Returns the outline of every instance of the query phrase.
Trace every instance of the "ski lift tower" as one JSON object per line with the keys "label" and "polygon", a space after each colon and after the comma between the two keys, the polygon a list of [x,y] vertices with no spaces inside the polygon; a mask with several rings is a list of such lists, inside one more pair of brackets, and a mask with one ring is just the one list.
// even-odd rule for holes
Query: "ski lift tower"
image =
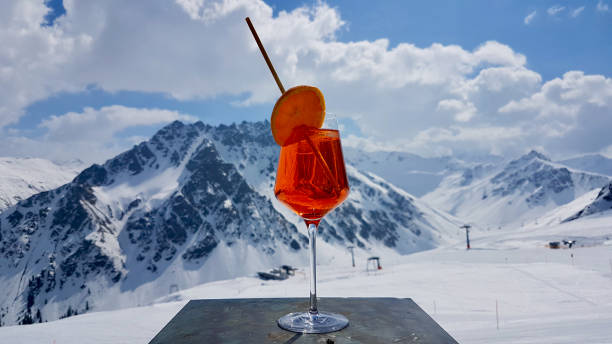
{"label": "ski lift tower", "polygon": [[466,231],[466,249],[469,250],[470,248],[469,231],[469,230],[471,227],[471,225],[466,224],[459,228],[464,228]]}
{"label": "ski lift tower", "polygon": [[354,246],[348,246],[347,249],[350,250],[352,259],[352,267],[355,267],[354,250]]}

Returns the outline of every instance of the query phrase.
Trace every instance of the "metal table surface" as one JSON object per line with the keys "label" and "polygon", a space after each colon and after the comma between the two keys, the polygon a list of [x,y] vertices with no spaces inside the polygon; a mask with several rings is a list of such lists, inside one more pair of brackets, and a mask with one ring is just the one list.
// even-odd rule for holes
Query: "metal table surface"
{"label": "metal table surface", "polygon": [[283,315],[292,312],[308,310],[308,300],[303,298],[268,298],[266,299],[217,299],[189,301],[165,327],[151,340],[150,344],[170,343],[174,344],[209,343],[321,343],[329,344],[354,343],[393,343],[438,344],[457,343],[450,335],[409,298],[320,298],[319,309],[343,314],[349,319],[349,326],[341,331],[325,334],[298,334],[286,331],[277,326],[276,320]]}

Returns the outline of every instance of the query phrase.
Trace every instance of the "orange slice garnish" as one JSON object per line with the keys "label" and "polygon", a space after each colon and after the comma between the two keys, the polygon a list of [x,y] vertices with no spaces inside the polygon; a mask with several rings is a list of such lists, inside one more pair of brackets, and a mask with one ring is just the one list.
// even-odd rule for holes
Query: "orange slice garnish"
{"label": "orange slice garnish", "polygon": [[311,86],[296,86],[286,91],[277,101],[272,112],[271,121],[271,130],[276,143],[282,146],[286,143],[294,129],[300,126],[319,128],[323,125],[325,114],[325,103],[323,95],[318,88]]}

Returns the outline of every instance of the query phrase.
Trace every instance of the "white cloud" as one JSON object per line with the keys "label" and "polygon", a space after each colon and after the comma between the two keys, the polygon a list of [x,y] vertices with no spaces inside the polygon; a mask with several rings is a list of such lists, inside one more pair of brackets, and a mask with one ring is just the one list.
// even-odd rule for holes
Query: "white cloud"
{"label": "white cloud", "polygon": [[538,12],[534,10],[534,11],[528,14],[524,19],[524,23],[525,25],[529,25],[533,20],[535,17],[537,13]]}
{"label": "white cloud", "polygon": [[[324,92],[328,110],[358,126],[364,136],[349,138],[349,142],[370,142],[372,146],[408,150],[418,153],[435,154],[462,151],[516,153],[533,144],[560,152],[591,148],[600,150],[611,145],[584,136],[589,143],[570,147],[562,141],[579,131],[609,124],[604,115],[592,116],[588,124],[572,119],[584,117],[587,110],[602,109],[609,105],[607,79],[600,76],[566,74],[563,78],[542,84],[541,75],[527,68],[527,58],[504,44],[490,40],[472,50],[436,43],[423,47],[404,42],[393,46],[384,38],[373,41],[339,42],[334,38],[345,25],[338,10],[320,2],[275,16],[269,6],[259,0],[223,0],[129,1],[109,0],[104,2],[64,0],[67,13],[52,27],[39,26],[47,8],[35,1],[4,1],[0,10],[0,39],[4,47],[0,54],[0,127],[18,119],[27,105],[56,93],[79,91],[92,84],[110,92],[125,90],[162,93],[177,99],[201,99],[230,94],[246,96],[242,104],[273,103],[279,93],[244,21],[247,15],[251,17],[286,88],[300,84],[314,84]],[[163,123],[186,116],[175,112],[151,109],[133,109],[116,106],[51,117],[43,121],[40,128],[48,132],[39,140],[27,140],[14,133],[0,134],[14,144],[3,145],[8,152],[36,151],[36,143],[72,150],[73,154],[87,154],[85,147],[102,157],[132,143],[127,139],[117,140],[117,133],[135,126]],[[572,91],[563,91],[568,103],[553,102],[549,91],[558,82],[572,86]],[[558,111],[551,121],[541,114],[547,111]],[[533,117],[541,121],[534,127]],[[69,146],[70,139],[80,143]]]}
{"label": "white cloud", "polygon": [[572,71],[564,74],[563,78],[556,78],[544,84],[539,92],[535,93],[528,98],[524,98],[518,101],[511,101],[500,109],[501,112],[534,111],[540,116],[553,116],[562,115],[573,117],[579,115],[582,107],[587,106],[592,106],[605,108],[612,107],[612,79],[599,75],[584,75],[584,73],[579,71]]}
{"label": "white cloud", "polygon": [[559,13],[565,10],[565,6],[555,5],[547,9],[547,13],[551,16],[555,16]]}
{"label": "white cloud", "polygon": [[34,101],[48,97],[55,90],[75,91],[84,87],[83,83],[68,81],[61,77],[67,63],[71,63],[75,55],[81,54],[89,49],[92,42],[91,37],[84,33],[76,33],[68,35],[58,27],[41,27],[41,23],[48,10],[42,1],[3,1],[0,7],[0,40],[2,47],[0,51],[0,127],[17,120],[23,113],[23,108]]}
{"label": "white cloud", "polygon": [[4,147],[14,155],[30,155],[35,152],[44,157],[56,160],[67,160],[78,158],[87,162],[101,162],[105,159],[117,154],[125,149],[146,139],[141,136],[126,136],[121,134],[126,129],[151,126],[158,127],[176,120],[191,122],[197,119],[193,117],[173,111],[157,109],[136,108],[114,105],[98,109],[88,108],[79,113],[71,112],[58,116],[54,116],[42,121],[39,127],[45,130],[45,134],[41,137],[33,138],[26,138],[19,131],[13,130],[4,133],[0,132],[0,137]]}
{"label": "white cloud", "polygon": [[263,62],[244,20],[247,15],[251,17],[285,83],[301,83],[313,79],[295,69],[295,62],[313,46],[331,40],[336,32],[343,24],[337,11],[324,4],[320,4],[312,8],[304,7],[288,13],[283,11],[273,19],[272,8],[261,1],[249,0],[205,1],[201,0],[126,2],[118,0],[100,1],[64,1],[67,13],[58,19],[54,27],[40,27],[42,19],[48,10],[41,0],[8,0],[2,2],[0,9],[6,20],[0,20],[0,92],[0,127],[17,120],[23,113],[23,108],[29,104],[59,92],[73,92],[81,90],[87,85],[94,84],[107,91],[135,90],[146,92],[161,92],[178,99],[212,98],[224,94],[240,95],[250,93],[250,102],[270,101],[278,95],[268,71],[261,66]]}
{"label": "white cloud", "polygon": [[609,11],[609,7],[608,4],[603,2],[604,1],[599,0],[596,7],[597,11],[601,12],[605,12]]}
{"label": "white cloud", "polygon": [[473,103],[469,102],[465,102],[455,99],[444,99],[439,102],[437,109],[443,111],[448,111],[454,114],[454,119],[459,122],[467,122],[471,120],[476,114],[477,110]]}
{"label": "white cloud", "polygon": [[573,10],[572,11],[570,15],[574,18],[579,16],[583,11],[585,8],[585,6],[582,6]]}
{"label": "white cloud", "polygon": [[47,129],[48,132],[45,138],[49,140],[66,142],[69,141],[82,141],[97,140],[104,141],[110,139],[117,133],[125,129],[137,126],[165,124],[177,120],[190,122],[196,120],[196,118],[173,111],[158,109],[151,109],[133,108],[117,105],[103,107],[100,109],[86,108],[80,113],[71,112],[58,116],[52,116],[48,119],[42,121],[40,127]]}
{"label": "white cloud", "polygon": [[528,118],[523,122],[531,124],[534,139],[551,151],[573,153],[602,151],[612,143],[609,134],[609,128],[612,128],[612,79],[599,75],[586,75],[582,72],[572,71],[564,74],[563,78],[557,78],[545,83],[540,90],[529,97],[516,101],[512,101],[500,108],[500,113],[510,116],[518,116]]}

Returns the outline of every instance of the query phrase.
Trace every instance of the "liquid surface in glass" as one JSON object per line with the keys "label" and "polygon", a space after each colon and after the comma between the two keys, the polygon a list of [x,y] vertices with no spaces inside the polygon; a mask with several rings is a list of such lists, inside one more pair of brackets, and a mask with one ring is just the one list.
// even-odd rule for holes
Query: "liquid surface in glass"
{"label": "liquid surface in glass", "polygon": [[294,130],[288,144],[281,148],[275,187],[276,198],[306,220],[313,220],[318,223],[321,218],[347,198],[349,191],[348,183],[338,130],[328,129],[318,129],[306,127],[301,127]]}

